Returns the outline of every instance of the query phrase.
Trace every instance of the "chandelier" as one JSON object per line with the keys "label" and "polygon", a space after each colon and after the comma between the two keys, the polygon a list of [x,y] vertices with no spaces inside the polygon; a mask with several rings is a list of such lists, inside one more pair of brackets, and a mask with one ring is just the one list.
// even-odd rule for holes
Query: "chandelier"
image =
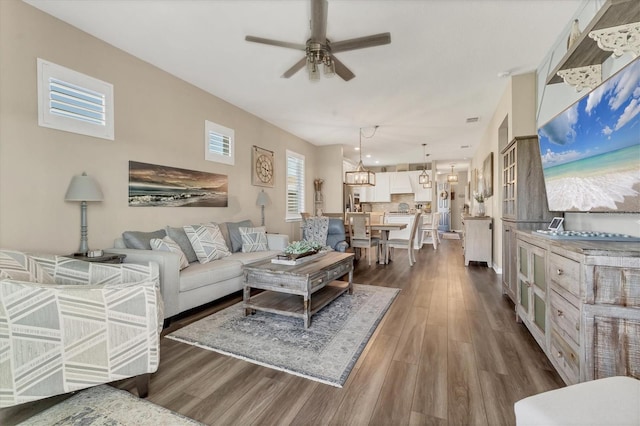
{"label": "chandelier", "polygon": [[432,184],[428,174],[426,170],[426,159],[428,155],[426,153],[426,142],[421,145],[423,146],[424,160],[423,170],[421,174],[419,176],[419,184],[422,184],[424,189],[431,188],[432,188]]}
{"label": "chandelier", "polygon": [[458,175],[454,173],[454,164],[451,164],[451,174],[447,175],[447,181],[449,184],[454,185],[458,183]]}
{"label": "chandelier", "polygon": [[332,59],[328,46],[315,42],[309,42],[306,48],[307,69],[310,81],[315,82],[320,81],[320,66],[323,66],[325,77],[333,77],[335,74],[335,63]]}
{"label": "chandelier", "polygon": [[[375,173],[365,169],[362,160],[362,128],[360,128],[359,149],[359,162],[355,171],[347,171],[345,174],[345,184],[349,186],[375,186],[376,183],[375,178]],[[373,134],[367,138],[373,137],[378,127],[376,124]]]}

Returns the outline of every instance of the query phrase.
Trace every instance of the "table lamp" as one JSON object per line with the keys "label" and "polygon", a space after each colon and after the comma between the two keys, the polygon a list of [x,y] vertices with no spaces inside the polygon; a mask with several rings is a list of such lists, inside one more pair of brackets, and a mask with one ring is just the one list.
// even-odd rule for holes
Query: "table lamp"
{"label": "table lamp", "polygon": [[81,234],[80,245],[78,253],[85,255],[88,253],[87,231],[87,219],[86,215],[87,207],[87,202],[103,201],[103,194],[98,184],[93,178],[88,176],[83,171],[83,175],[74,175],[68,187],[65,197],[65,201],[81,202]]}
{"label": "table lamp", "polygon": [[261,226],[265,226],[265,221],[264,208],[265,206],[270,204],[270,200],[267,194],[262,190],[258,195],[256,205],[260,206],[261,208]]}

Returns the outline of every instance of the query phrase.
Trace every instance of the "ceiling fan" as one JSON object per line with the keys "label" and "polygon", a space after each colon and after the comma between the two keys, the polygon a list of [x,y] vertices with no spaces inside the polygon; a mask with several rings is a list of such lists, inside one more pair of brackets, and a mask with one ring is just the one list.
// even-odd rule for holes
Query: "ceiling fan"
{"label": "ceiling fan", "polygon": [[317,81],[320,77],[320,66],[323,65],[325,76],[332,76],[336,74],[346,81],[351,80],[356,75],[333,55],[340,52],[365,48],[388,44],[392,41],[389,33],[383,33],[335,42],[331,42],[326,38],[327,18],[327,0],[311,0],[311,18],[310,22],[311,36],[305,44],[293,43],[247,35],[245,39],[247,41],[305,51],[305,56],[297,62],[281,76],[287,79],[306,66],[308,71],[310,80]]}

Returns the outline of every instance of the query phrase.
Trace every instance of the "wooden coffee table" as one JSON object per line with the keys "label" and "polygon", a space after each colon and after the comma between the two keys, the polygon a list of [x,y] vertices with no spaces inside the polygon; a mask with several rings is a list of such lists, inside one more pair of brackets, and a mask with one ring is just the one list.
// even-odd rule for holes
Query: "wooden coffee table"
{"label": "wooden coffee table", "polygon": [[[243,300],[246,316],[257,310],[296,317],[304,319],[305,329],[310,326],[311,316],[317,312],[346,291],[351,294],[353,290],[353,263],[354,253],[329,252],[315,257],[298,265],[284,265],[271,263],[269,259],[244,266],[244,285]],[[251,288],[266,290],[251,297]],[[348,282],[337,280],[348,274]]]}

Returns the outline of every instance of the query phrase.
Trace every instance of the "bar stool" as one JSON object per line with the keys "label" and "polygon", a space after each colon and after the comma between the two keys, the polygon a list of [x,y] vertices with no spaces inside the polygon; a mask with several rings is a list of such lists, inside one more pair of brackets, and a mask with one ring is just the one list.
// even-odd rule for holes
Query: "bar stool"
{"label": "bar stool", "polygon": [[421,228],[421,248],[426,243],[432,243],[435,251],[440,241],[438,230],[439,219],[440,213],[432,213],[431,223],[423,224]]}

